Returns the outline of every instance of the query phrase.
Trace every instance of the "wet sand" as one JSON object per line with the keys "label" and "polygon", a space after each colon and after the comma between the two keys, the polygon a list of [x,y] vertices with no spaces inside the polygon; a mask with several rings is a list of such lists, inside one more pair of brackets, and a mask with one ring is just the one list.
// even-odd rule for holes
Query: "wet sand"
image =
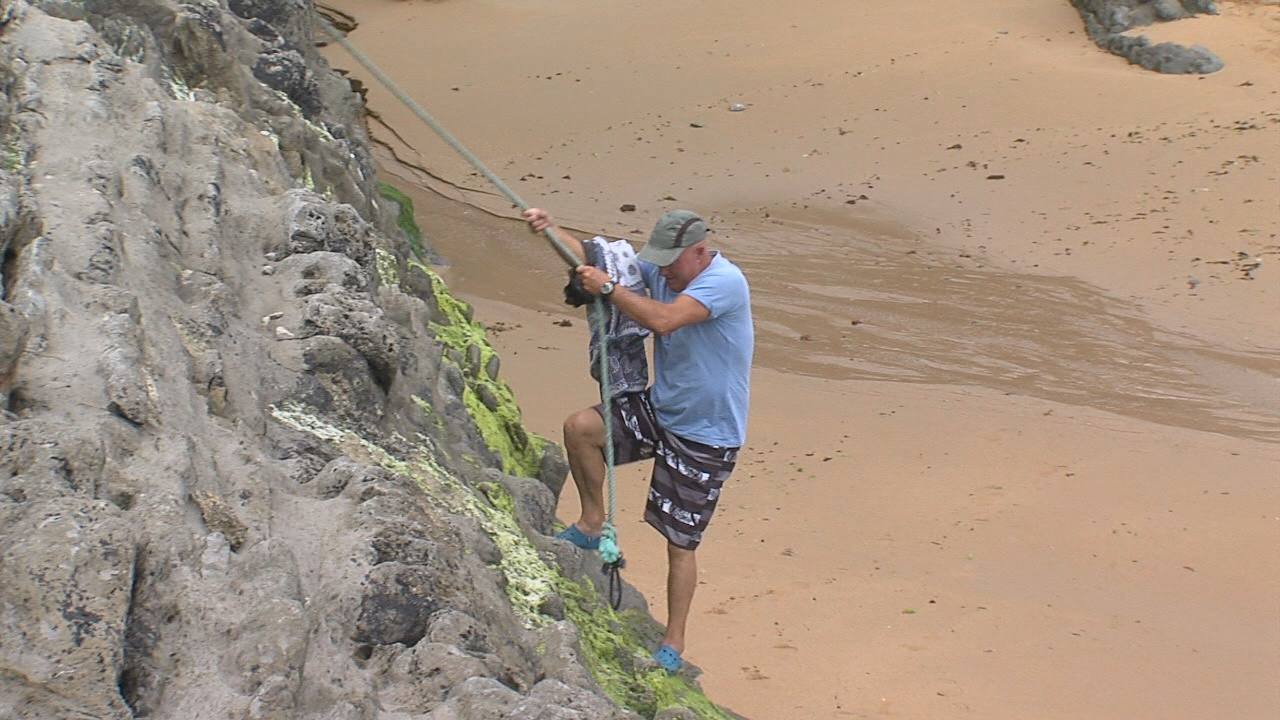
{"label": "wet sand", "polygon": [[[1226,70],[1203,79],[1147,73],[1093,47],[1070,5],[987,2],[952,8],[917,1],[883,5],[803,3],[745,11],[735,3],[609,5],[575,1],[514,4],[460,0],[446,3],[338,2],[362,22],[353,38],[532,203],[547,207],[575,228],[637,238],[663,209],[687,205],[710,216],[716,242],[751,278],[759,337],[749,443],[703,551],[688,650],[713,698],[753,718],[851,717],[1262,718],[1280,714],[1280,556],[1280,192],[1280,7],[1224,2],[1222,15],[1146,29],[1152,39],[1204,43],[1227,61]],[[410,191],[429,239],[453,264],[445,272],[490,326],[531,428],[554,438],[564,415],[595,397],[585,371],[585,324],[558,304],[563,271],[540,240],[490,213],[511,214],[456,158],[374,87],[386,179]],[[620,506],[629,577],[663,618],[663,552],[659,538],[640,522],[644,469],[627,469]],[[560,515],[571,519],[577,499],[568,491]]]}

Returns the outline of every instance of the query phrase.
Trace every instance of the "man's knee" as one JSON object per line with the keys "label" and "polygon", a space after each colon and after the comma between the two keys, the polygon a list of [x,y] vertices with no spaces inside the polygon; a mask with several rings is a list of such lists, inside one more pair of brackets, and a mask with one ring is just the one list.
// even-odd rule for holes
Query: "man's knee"
{"label": "man's knee", "polygon": [[682,548],[668,540],[667,547],[669,561],[674,564],[679,564],[696,562],[696,549],[690,549]]}
{"label": "man's knee", "polygon": [[599,446],[603,446],[603,422],[598,412],[593,408],[586,408],[569,415],[564,422],[563,428],[564,438],[567,445],[585,442]]}

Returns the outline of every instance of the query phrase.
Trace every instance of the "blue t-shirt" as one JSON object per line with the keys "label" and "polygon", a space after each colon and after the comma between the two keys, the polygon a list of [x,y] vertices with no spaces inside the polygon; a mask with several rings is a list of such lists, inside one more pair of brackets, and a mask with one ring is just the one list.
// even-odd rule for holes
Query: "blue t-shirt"
{"label": "blue t-shirt", "polygon": [[754,336],[747,280],[740,269],[717,252],[708,267],[698,274],[682,293],[671,291],[656,265],[641,260],[640,268],[653,299],[669,304],[681,293],[694,298],[709,310],[711,316],[702,322],[682,327],[666,336],[655,335],[654,369],[655,377],[651,392],[651,399],[659,421],[665,429],[682,438],[717,447],[740,447],[745,440],[749,399],[749,380],[754,344]]}

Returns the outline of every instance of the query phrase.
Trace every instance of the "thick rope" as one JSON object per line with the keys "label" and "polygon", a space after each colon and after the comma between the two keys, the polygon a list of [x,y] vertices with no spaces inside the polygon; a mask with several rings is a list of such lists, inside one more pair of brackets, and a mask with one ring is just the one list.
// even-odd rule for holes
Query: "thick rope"
{"label": "thick rope", "polygon": [[615,610],[620,608],[622,596],[622,585],[620,573],[625,564],[617,539],[617,532],[614,523],[616,504],[615,460],[612,428],[611,393],[608,362],[607,303],[598,296],[591,309],[599,339],[599,373],[604,423],[604,452],[608,487],[606,520],[598,548],[598,552],[603,564],[601,571],[607,575],[610,605]]}
{"label": "thick rope", "polygon": [[[323,29],[376,79],[453,149],[483,175],[506,197],[523,212],[530,207],[498,176],[487,168],[482,161],[463,145],[411,97],[386,75],[362,52],[354,46],[338,31],[322,18],[317,16],[317,20]],[[556,237],[549,227],[543,234],[565,262],[572,268],[582,264],[577,256]]]}
{"label": "thick rope", "polygon": [[[600,382],[604,416],[606,474],[608,485],[608,505],[606,521],[599,548],[600,556],[604,563],[603,570],[609,577],[609,594],[612,607],[617,610],[621,601],[621,587],[620,570],[625,565],[618,543],[614,521],[616,506],[611,400],[608,366],[606,320],[607,307],[604,299],[597,296],[593,308],[596,326],[600,340]],[[530,207],[501,178],[487,168],[482,161],[463,145],[362,52],[353,45],[336,29],[322,17],[317,16],[317,21],[321,28],[371,74],[380,83],[488,180],[522,212]],[[553,230],[549,227],[542,233],[563,260],[572,268],[581,264],[580,259],[557,238]]]}

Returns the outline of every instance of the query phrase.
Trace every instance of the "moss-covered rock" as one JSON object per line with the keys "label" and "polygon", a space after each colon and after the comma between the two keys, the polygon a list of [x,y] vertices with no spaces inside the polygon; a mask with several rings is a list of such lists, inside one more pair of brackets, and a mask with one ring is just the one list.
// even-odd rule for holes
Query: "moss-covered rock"
{"label": "moss-covered rock", "polygon": [[375,267],[381,282],[384,286],[394,287],[399,285],[399,275],[395,256],[391,253],[378,247],[375,251]]}
{"label": "moss-covered rock", "polygon": [[438,453],[430,446],[417,446],[409,457],[402,457],[372,441],[323,419],[315,410],[297,404],[271,407],[273,418],[287,426],[330,443],[348,455],[413,479],[432,501],[454,512],[474,518],[502,552],[498,567],[506,580],[507,595],[515,612],[530,628],[546,624],[549,620],[541,612],[553,595],[559,597],[565,616],[578,627],[583,660],[595,680],[613,702],[649,718],[670,707],[686,708],[700,718],[728,720],[731,716],[708,700],[698,687],[682,676],[672,676],[650,663],[644,627],[650,621],[636,610],[613,611],[588,581],[566,578],[555,564],[545,559],[517,524],[513,497],[499,483],[484,483],[475,490],[434,460]]}
{"label": "moss-covered rock", "polygon": [[501,460],[503,471],[509,474],[530,477],[538,477],[547,441],[524,430],[519,407],[510,388],[485,369],[496,366],[496,352],[489,343],[483,326],[473,320],[473,308],[452,295],[443,281],[432,269],[417,261],[409,261],[409,272],[426,278],[432,290],[438,321],[431,323],[432,332],[452,353],[445,353],[457,359],[465,381],[462,397],[465,406],[487,446]]}
{"label": "moss-covered rock", "polygon": [[426,262],[427,255],[423,242],[423,236],[421,230],[416,222],[412,200],[397,188],[384,182],[379,182],[378,187],[379,193],[382,197],[395,203],[398,209],[397,218],[397,225],[404,234],[415,257],[420,262]]}

